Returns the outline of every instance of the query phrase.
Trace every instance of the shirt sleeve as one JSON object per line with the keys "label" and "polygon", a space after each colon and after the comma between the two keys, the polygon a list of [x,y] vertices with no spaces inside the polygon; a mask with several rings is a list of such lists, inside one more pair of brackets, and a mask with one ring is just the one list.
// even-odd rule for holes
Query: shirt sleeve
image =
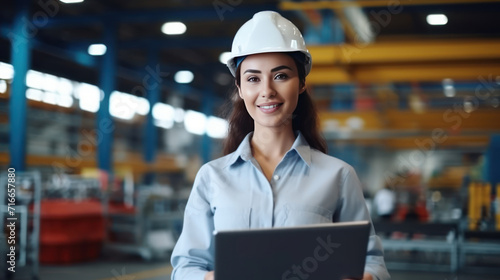
{"label": "shirt sleeve", "polygon": [[214,230],[213,215],[210,208],[210,193],[208,189],[208,184],[204,177],[206,172],[202,166],[197,175],[185,209],[182,232],[176,244],[171,257],[171,263],[173,267],[171,280],[202,280],[207,272],[213,270],[213,236],[212,234]]}
{"label": "shirt sleeve", "polygon": [[380,239],[376,234],[363,196],[361,184],[354,170],[351,166],[347,166],[343,182],[341,186],[340,205],[334,215],[334,221],[342,222],[347,221],[351,221],[368,220],[371,225],[371,229],[368,244],[365,268],[365,272],[370,273],[375,279],[380,280],[390,279],[390,276],[385,265],[383,247]]}

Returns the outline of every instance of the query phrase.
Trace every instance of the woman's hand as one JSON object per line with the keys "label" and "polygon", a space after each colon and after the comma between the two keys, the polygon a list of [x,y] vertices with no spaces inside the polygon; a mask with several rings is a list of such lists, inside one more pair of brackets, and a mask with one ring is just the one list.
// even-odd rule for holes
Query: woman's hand
{"label": "woman's hand", "polygon": [[[214,280],[214,271],[209,271],[211,272],[207,272],[204,277],[204,280]],[[369,279],[371,280],[371,278]]]}
{"label": "woman's hand", "polygon": [[[368,273],[364,273],[362,280],[373,280],[373,279],[372,275]],[[343,279],[346,280],[355,280],[353,279]]]}

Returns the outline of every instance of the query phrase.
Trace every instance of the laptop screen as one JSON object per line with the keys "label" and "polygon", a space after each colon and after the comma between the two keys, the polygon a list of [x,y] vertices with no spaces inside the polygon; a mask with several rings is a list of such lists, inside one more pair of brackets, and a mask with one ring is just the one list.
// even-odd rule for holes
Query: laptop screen
{"label": "laptop screen", "polygon": [[293,280],[306,279],[310,280],[339,279],[350,278],[361,279],[363,275],[370,228],[370,224],[367,220],[358,222],[352,222],[311,225],[296,227],[226,231],[215,232],[215,280],[222,280],[267,280],[285,279]]}

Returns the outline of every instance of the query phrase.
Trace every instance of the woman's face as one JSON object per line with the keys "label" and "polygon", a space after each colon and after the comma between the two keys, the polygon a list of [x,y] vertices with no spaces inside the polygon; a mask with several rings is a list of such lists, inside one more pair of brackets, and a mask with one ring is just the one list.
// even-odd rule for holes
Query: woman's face
{"label": "woman's face", "polygon": [[251,55],[244,59],[240,67],[241,82],[238,88],[240,97],[244,100],[245,105],[248,112],[255,122],[255,130],[260,127],[281,128],[292,125],[293,113],[297,105],[298,97],[305,89],[305,85],[300,82],[296,65],[293,59],[288,55],[281,53],[264,53],[260,54]]}

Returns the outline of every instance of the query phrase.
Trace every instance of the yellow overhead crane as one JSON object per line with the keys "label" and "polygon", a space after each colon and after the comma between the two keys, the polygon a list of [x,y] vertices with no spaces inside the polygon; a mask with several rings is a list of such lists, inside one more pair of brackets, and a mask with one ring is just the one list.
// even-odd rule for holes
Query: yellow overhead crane
{"label": "yellow overhead crane", "polygon": [[477,81],[480,76],[500,75],[500,39],[494,39],[415,39],[405,40],[401,39],[388,41],[378,39],[371,43],[365,43],[355,40],[356,36],[352,25],[343,15],[345,8],[354,7],[386,7],[390,11],[394,6],[452,4],[483,3],[500,2],[500,0],[409,0],[389,1],[385,0],[361,1],[314,1],[296,2],[284,1],[280,3],[280,9],[312,12],[323,9],[333,9],[341,21],[347,37],[347,43],[332,45],[309,45],[308,47],[313,57],[313,68],[307,82],[311,85],[322,85],[357,82],[366,83],[407,82],[430,81],[441,81],[446,78],[462,81]]}

